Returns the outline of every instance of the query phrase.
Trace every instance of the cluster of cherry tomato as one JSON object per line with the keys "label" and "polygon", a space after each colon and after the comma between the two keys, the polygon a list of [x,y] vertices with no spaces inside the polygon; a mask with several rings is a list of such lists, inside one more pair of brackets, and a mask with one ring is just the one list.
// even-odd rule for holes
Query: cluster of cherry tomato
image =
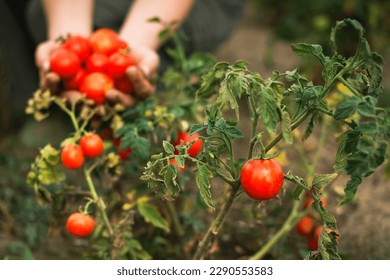
{"label": "cluster of cherry tomato", "polygon": [[97,157],[102,154],[104,150],[104,146],[102,138],[98,134],[94,133],[90,133],[85,135],[80,138],[79,144],[68,144],[64,146],[61,152],[61,161],[64,166],[69,169],[76,169],[80,168],[83,164],[86,157],[93,158]]}
{"label": "cluster of cherry tomato", "polygon": [[283,185],[284,179],[283,170],[280,164],[274,159],[256,159],[247,161],[241,169],[240,179],[242,188],[247,195],[253,199],[262,201],[263,200],[269,200],[277,196],[281,190]]}
{"label": "cluster of cherry tomato", "polygon": [[[306,215],[296,224],[295,229],[298,234],[306,238],[307,238],[307,243],[310,250],[317,250],[318,248],[318,241],[323,228],[323,226],[317,226],[315,221],[311,215]],[[311,206],[314,201],[312,197],[308,194],[306,194],[306,196],[303,208],[305,209]],[[321,201],[323,206],[325,207],[326,206],[326,202],[325,198],[321,197]]]}
{"label": "cluster of cherry tomato", "polygon": [[132,90],[132,86],[130,81],[126,75],[126,69],[134,64],[134,61],[128,53],[129,49],[128,45],[118,37],[117,33],[109,29],[103,28],[91,34],[89,38],[76,35],[68,38],[56,49],[52,53],[50,57],[50,69],[61,77],[66,90],[76,90],[81,92],[88,99],[92,100],[97,104],[103,104],[105,101],[105,92],[111,88],[115,88],[126,94],[130,94]]}

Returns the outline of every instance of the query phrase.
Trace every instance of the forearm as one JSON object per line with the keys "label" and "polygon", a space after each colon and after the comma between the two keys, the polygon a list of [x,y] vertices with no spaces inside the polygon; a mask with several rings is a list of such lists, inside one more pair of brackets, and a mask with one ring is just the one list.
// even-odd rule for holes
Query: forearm
{"label": "forearm", "polygon": [[195,0],[135,0],[119,33],[121,37],[132,45],[136,45],[148,47],[157,50],[161,42],[158,39],[158,34],[163,30],[164,26],[160,24],[148,22],[150,18],[157,17],[164,23],[178,22],[173,28],[177,28],[186,17],[192,6]]}
{"label": "forearm", "polygon": [[48,39],[55,39],[63,35],[68,34],[89,35],[92,29],[92,15],[94,0],[43,0],[48,26]]}

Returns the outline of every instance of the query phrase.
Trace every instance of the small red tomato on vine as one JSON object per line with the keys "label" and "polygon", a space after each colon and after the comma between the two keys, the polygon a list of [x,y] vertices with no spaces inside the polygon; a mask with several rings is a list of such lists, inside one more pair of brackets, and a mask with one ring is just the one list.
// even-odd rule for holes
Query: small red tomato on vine
{"label": "small red tomato on vine", "polygon": [[81,149],[83,150],[85,156],[90,157],[96,157],[100,155],[101,155],[104,150],[104,144],[102,139],[98,134],[94,133],[91,133],[81,137],[80,142]]}
{"label": "small red tomato on vine", "polygon": [[182,172],[183,173],[185,169],[183,168],[185,167],[180,167],[177,163],[176,159],[175,158],[171,158],[170,161],[170,163],[174,165],[174,166],[178,168],[179,172]]}
{"label": "small red tomato on vine", "polygon": [[90,215],[82,213],[77,212],[70,215],[67,220],[66,227],[69,233],[75,236],[79,237],[84,238],[88,236],[93,232],[95,223],[93,218]]}
{"label": "small red tomato on vine", "polygon": [[295,228],[298,234],[299,234],[302,236],[309,236],[313,231],[315,227],[315,224],[313,220],[310,216],[305,216],[297,223]]}
{"label": "small red tomato on vine", "polygon": [[308,240],[308,246],[310,250],[317,250],[318,248],[318,244],[319,238],[321,234],[323,227],[324,226],[320,226],[315,229],[315,231],[311,234],[313,235],[308,236],[307,242]]}
{"label": "small red tomato on vine", "polygon": [[89,73],[96,72],[106,72],[108,63],[108,56],[104,54],[100,53],[93,53],[87,58],[86,63],[86,68]]}
{"label": "small red tomato on vine", "polygon": [[283,185],[284,178],[283,171],[281,166],[276,160],[272,159],[254,159],[256,160],[251,160],[245,163],[241,170],[241,174],[240,178],[242,187],[248,196],[256,200],[268,200],[274,198],[280,191]]}
{"label": "small red tomato on vine", "polygon": [[53,52],[50,56],[50,70],[56,73],[62,78],[69,78],[77,74],[77,73],[81,67],[80,60],[78,56],[73,52],[62,47],[61,47],[57,49],[53,51]]}
{"label": "small red tomato on vine", "polygon": [[77,169],[81,167],[83,165],[84,161],[84,154],[80,146],[72,144],[68,144],[62,149],[61,154],[61,161],[64,166],[69,169]]}
{"label": "small red tomato on vine", "polygon": [[197,133],[190,135],[186,132],[179,132],[178,136],[176,140],[173,145],[176,147],[176,146],[180,145],[181,141],[181,139],[184,143],[184,145],[193,141],[194,141],[190,148],[189,147],[188,152],[189,156],[194,158],[202,151],[203,145],[203,141],[198,137],[201,136]]}
{"label": "small red tomato on vine", "polygon": [[115,147],[116,146],[118,150],[118,154],[123,161],[127,161],[129,159],[129,155],[132,153],[132,149],[130,147],[123,149],[119,148],[121,147],[121,141],[118,139],[113,139],[113,143]]}

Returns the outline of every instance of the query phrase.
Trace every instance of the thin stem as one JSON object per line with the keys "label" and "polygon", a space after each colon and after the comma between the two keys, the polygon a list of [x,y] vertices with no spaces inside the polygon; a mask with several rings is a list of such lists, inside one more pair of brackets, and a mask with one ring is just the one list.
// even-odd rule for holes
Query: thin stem
{"label": "thin stem", "polygon": [[56,98],[54,99],[54,103],[62,109],[70,118],[74,127],[76,132],[79,132],[80,130],[78,122],[73,111],[69,110],[63,103]]}
{"label": "thin stem", "polygon": [[207,232],[203,237],[198,246],[193,258],[194,260],[198,260],[203,259],[209,246],[211,241],[212,241],[213,237],[217,236],[222,226],[227,214],[229,211],[232,205],[236,195],[239,189],[240,184],[235,184],[232,188],[228,197],[225,203],[222,208],[213,222],[210,226]]}
{"label": "thin stem", "polygon": [[105,206],[104,202],[98,195],[95,188],[90,172],[91,171],[84,167],[83,169],[86,180],[92,197],[97,206],[98,209],[108,230],[110,236],[113,236],[114,231],[105,211]]}
{"label": "thin stem", "polygon": [[303,217],[306,213],[306,211],[302,212],[299,212],[298,209],[300,205],[300,201],[294,201],[294,203],[291,211],[290,214],[281,227],[273,236],[262,248],[249,258],[251,260],[257,260],[262,259],[277,242],[292,229],[302,216]]}
{"label": "thin stem", "polygon": [[171,201],[167,201],[166,204],[168,212],[172,220],[174,228],[176,233],[179,237],[183,237],[185,232],[182,226],[178,217],[177,212],[175,208],[174,203]]}

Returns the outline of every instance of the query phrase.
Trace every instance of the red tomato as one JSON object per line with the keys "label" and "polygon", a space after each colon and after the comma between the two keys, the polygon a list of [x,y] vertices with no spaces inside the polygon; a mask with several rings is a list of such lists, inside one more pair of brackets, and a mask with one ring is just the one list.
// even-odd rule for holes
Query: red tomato
{"label": "red tomato", "polygon": [[81,67],[80,60],[77,55],[73,52],[66,49],[62,47],[61,47],[57,49],[53,51],[53,52],[50,56],[50,70],[56,73],[62,78],[69,78],[77,74],[77,73]]}
{"label": "red tomato", "polygon": [[91,73],[94,72],[106,72],[108,63],[108,56],[102,53],[92,53],[88,58],[86,62],[86,67],[87,71]]}
{"label": "red tomato", "polygon": [[119,50],[124,50],[129,49],[129,47],[127,43],[128,42],[126,42],[123,40],[119,39]]}
{"label": "red tomato", "polygon": [[93,100],[96,104],[103,104],[105,101],[105,95],[106,91],[112,88],[113,88],[113,80],[107,75],[103,73],[99,72],[95,72],[87,75],[84,79],[80,87],[80,91],[86,96],[86,98]]}
{"label": "red tomato", "polygon": [[115,79],[116,78],[120,78],[124,76],[127,68],[134,64],[133,60],[129,55],[122,52],[114,52],[109,58],[107,66],[107,71],[109,75]]}
{"label": "red tomato", "polygon": [[184,143],[184,145],[193,141],[195,141],[194,142],[188,150],[188,152],[189,156],[194,158],[202,151],[203,145],[203,141],[198,137],[201,136],[197,133],[193,134],[194,135],[189,136],[187,132],[179,132],[177,139],[174,143],[173,145],[176,147],[176,146],[180,145],[181,141],[180,141],[181,139]]}
{"label": "red tomato", "polygon": [[69,144],[64,147],[61,152],[61,161],[64,166],[69,169],[77,169],[81,167],[83,165],[84,161],[84,154],[80,146],[79,145],[75,145]]}
{"label": "red tomato", "polygon": [[89,55],[91,51],[91,46],[90,48],[89,42],[87,38],[80,36],[76,35],[70,37],[64,42],[63,47],[69,50],[74,52],[79,58],[81,62],[85,61]]}
{"label": "red tomato", "polygon": [[[305,202],[304,207],[305,208],[312,206],[312,204],[314,201],[314,199],[313,198],[309,196],[309,198],[308,196]],[[325,198],[324,197],[320,197],[321,203],[322,201],[322,206],[325,207],[326,207],[327,203]]]}
{"label": "red tomato", "polygon": [[175,158],[171,158],[170,161],[171,165],[172,163],[177,169],[178,167],[179,172],[184,172],[185,169],[183,167],[179,167]]}
{"label": "red tomato", "polygon": [[132,149],[129,147],[125,149],[121,149],[121,143],[119,139],[113,139],[113,143],[115,147],[116,146],[118,150],[118,154],[123,161],[127,161],[129,159],[129,155],[132,153]]}
{"label": "red tomato", "polygon": [[68,78],[64,79],[64,84],[66,89],[69,90],[79,90],[80,87],[83,81],[83,80],[87,74],[85,70],[82,68],[80,68],[76,75],[70,78]]}
{"label": "red tomato", "polygon": [[88,236],[93,232],[95,223],[93,218],[89,215],[77,212],[70,215],[67,220],[66,227],[69,233],[75,236],[79,237],[84,238]]}
{"label": "red tomato", "polygon": [[283,185],[284,177],[282,168],[276,160],[272,159],[257,159],[246,162],[242,168],[240,178],[242,187],[249,197],[258,200],[268,200],[274,198],[280,191]]}
{"label": "red tomato", "polygon": [[89,41],[90,45],[93,50],[93,52],[107,54],[105,55],[109,55],[117,51],[121,45],[119,38],[117,35],[117,33],[112,30],[105,28],[104,28],[97,30],[90,35]]}
{"label": "red tomato", "polygon": [[312,233],[313,234],[309,236],[307,240],[308,242],[308,246],[310,250],[317,250],[318,248],[318,244],[319,238],[321,234],[321,232],[323,228],[323,226],[320,226],[315,229],[316,230]]}
{"label": "red tomato", "polygon": [[128,76],[124,76],[122,77],[114,80],[114,87],[120,91],[126,94],[130,94],[132,91],[132,85],[130,81],[127,77]]}
{"label": "red tomato", "polygon": [[85,156],[90,157],[96,157],[100,155],[101,155],[104,150],[104,144],[102,139],[98,134],[94,133],[91,133],[81,137],[80,142],[81,149],[83,150]]}
{"label": "red tomato", "polygon": [[313,220],[310,216],[305,216],[297,223],[295,228],[298,233],[299,234],[303,236],[309,236],[313,231],[315,227],[315,224]]}

